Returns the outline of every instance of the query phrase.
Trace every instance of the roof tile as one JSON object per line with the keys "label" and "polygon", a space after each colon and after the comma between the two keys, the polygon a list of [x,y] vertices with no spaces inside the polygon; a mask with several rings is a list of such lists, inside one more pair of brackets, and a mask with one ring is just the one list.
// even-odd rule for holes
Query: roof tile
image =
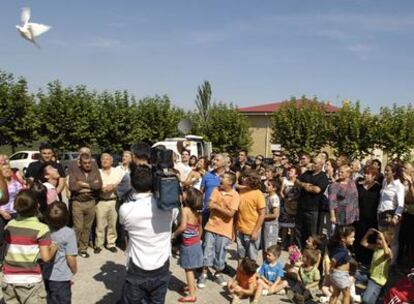
{"label": "roof tile", "polygon": [[[244,113],[271,113],[279,110],[281,106],[290,101],[286,100],[285,101],[273,103],[264,104],[255,106],[246,107],[238,108],[238,111]],[[336,112],[340,109],[337,107],[332,105],[328,102],[326,103],[321,103],[325,106],[326,112],[331,113]],[[296,102],[296,107],[300,107],[302,103],[306,101],[311,101],[309,100],[297,99]]]}

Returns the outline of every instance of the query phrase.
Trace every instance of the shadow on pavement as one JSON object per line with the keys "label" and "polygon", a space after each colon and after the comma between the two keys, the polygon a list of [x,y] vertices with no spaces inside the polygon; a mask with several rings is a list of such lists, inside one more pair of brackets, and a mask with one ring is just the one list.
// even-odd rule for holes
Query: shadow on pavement
{"label": "shadow on pavement", "polygon": [[179,279],[174,275],[172,273],[170,280],[168,288],[171,292],[172,291],[176,292],[182,296],[185,296],[185,294],[183,291],[183,290],[186,285],[186,283]]}
{"label": "shadow on pavement", "polygon": [[238,259],[238,257],[237,250],[233,249],[227,249],[227,251],[230,256],[228,259],[231,260],[237,261]]}
{"label": "shadow on pavement", "polygon": [[232,302],[233,299],[232,298],[226,290],[223,290],[219,292],[223,297],[224,298],[229,302]]}
{"label": "shadow on pavement", "polygon": [[125,276],[125,266],[121,264],[117,264],[111,261],[107,261],[102,267],[101,265],[100,272],[93,277],[96,281],[104,283],[105,287],[108,292],[103,298],[96,302],[96,304],[112,304],[117,302],[120,298],[124,280]]}

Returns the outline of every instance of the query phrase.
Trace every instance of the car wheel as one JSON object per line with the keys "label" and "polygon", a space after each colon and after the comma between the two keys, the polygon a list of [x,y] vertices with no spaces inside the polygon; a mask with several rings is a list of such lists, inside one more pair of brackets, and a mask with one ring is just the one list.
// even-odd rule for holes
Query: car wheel
{"label": "car wheel", "polygon": [[27,169],[25,166],[22,171],[24,177],[26,174]]}

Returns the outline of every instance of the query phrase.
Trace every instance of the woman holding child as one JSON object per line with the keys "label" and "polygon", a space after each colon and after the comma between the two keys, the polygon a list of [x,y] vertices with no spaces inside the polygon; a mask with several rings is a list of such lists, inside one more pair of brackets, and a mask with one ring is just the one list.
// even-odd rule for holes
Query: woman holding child
{"label": "woman holding child", "polygon": [[390,163],[385,167],[384,174],[384,180],[379,203],[377,211],[378,217],[379,230],[381,231],[389,229],[392,230],[394,237],[391,247],[393,252],[393,258],[391,264],[395,265],[399,247],[398,238],[402,213],[404,209],[405,192],[405,188],[401,181],[403,178],[401,165],[397,163]]}
{"label": "woman holding child", "polygon": [[380,196],[381,186],[377,181],[377,177],[379,173],[378,169],[372,165],[364,168],[364,176],[362,181],[357,182],[358,197],[360,214],[359,219],[354,225],[356,230],[355,235],[356,239],[354,248],[357,260],[367,267],[370,265],[372,254],[373,252],[360,245],[360,242],[367,231],[371,228],[378,229],[377,215],[375,211],[378,207]]}

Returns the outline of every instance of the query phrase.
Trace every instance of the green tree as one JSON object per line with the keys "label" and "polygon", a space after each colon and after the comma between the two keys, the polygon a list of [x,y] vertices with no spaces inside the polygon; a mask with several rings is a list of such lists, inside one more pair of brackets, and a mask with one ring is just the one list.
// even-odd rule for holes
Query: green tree
{"label": "green tree", "polygon": [[171,105],[171,102],[167,95],[161,96],[147,97],[140,100],[135,105],[134,111],[136,116],[137,123],[135,127],[132,131],[131,139],[133,142],[142,141],[150,143],[163,140],[167,137],[179,136],[179,132],[177,128],[178,123],[184,116],[184,111],[177,107]]}
{"label": "green tree", "polygon": [[0,71],[0,117],[5,119],[6,123],[2,126],[0,126],[1,144],[7,144],[11,146],[13,154],[17,145],[25,144],[29,144],[38,137],[37,131],[39,123],[35,111],[35,104],[33,96],[29,95],[26,80],[22,77],[15,81],[14,76],[10,74]]}
{"label": "green tree", "polygon": [[202,85],[198,87],[197,94],[195,102],[198,112],[200,124],[200,126],[203,131],[203,132],[208,133],[209,125],[209,119],[211,107],[211,102],[212,92],[210,83],[208,81],[204,81]]}
{"label": "green tree", "polygon": [[297,159],[299,154],[304,152],[308,153],[312,153],[326,146],[328,142],[332,127],[329,119],[323,104],[319,102],[315,99],[311,100],[304,98],[297,102],[293,97],[291,100],[283,104],[280,109],[273,113],[271,127],[272,131],[272,142],[281,144],[291,156],[291,157]]}
{"label": "green tree", "polygon": [[96,128],[97,138],[96,138],[98,146],[104,151],[113,152],[120,152],[125,149],[129,148],[134,139],[134,133],[140,133],[141,128],[141,124],[138,118],[134,99],[131,99],[127,91],[111,93],[105,91],[97,96],[97,103],[99,110],[99,117],[98,124]]}
{"label": "green tree", "polygon": [[47,93],[39,92],[38,96],[39,100],[39,115],[41,122],[41,132],[43,136],[47,137],[49,142],[56,148],[60,150],[74,150],[86,145],[91,146],[97,143],[98,132],[96,127],[99,126],[100,113],[98,105],[96,101],[96,92],[91,92],[84,86],[80,86],[63,88],[59,81],[55,81],[47,84]]}
{"label": "green tree", "polygon": [[362,110],[359,101],[354,104],[346,100],[339,111],[331,115],[331,119],[333,130],[330,141],[331,146],[335,149],[338,155],[343,154],[348,155],[351,159],[360,158],[370,153],[375,146],[377,140],[376,127],[376,118],[370,113],[369,109]]}
{"label": "green tree", "polygon": [[392,108],[382,107],[378,115],[378,124],[377,133],[379,141],[378,142],[380,147],[391,157],[410,158],[411,151],[414,147],[414,109],[412,105],[404,106],[398,106],[394,104]]}
{"label": "green tree", "polygon": [[[236,110],[238,109],[232,104],[217,103],[211,106],[208,123],[211,127],[207,131],[207,133],[203,133],[204,138],[212,142],[213,151],[218,152],[227,152],[232,154],[236,153],[243,148],[248,149],[252,143],[251,133],[249,129],[249,124],[247,118]],[[201,122],[196,120],[194,129],[197,129],[197,125]]]}
{"label": "green tree", "polygon": [[198,111],[186,113],[193,122],[192,134],[203,135],[205,140],[211,141],[214,152],[224,152],[235,153],[242,148],[248,149],[252,143],[251,133],[249,129],[249,124],[247,118],[238,112],[236,107],[232,104],[228,105],[223,103],[211,103],[212,91],[210,83],[206,80],[202,85],[198,87],[195,103]]}

